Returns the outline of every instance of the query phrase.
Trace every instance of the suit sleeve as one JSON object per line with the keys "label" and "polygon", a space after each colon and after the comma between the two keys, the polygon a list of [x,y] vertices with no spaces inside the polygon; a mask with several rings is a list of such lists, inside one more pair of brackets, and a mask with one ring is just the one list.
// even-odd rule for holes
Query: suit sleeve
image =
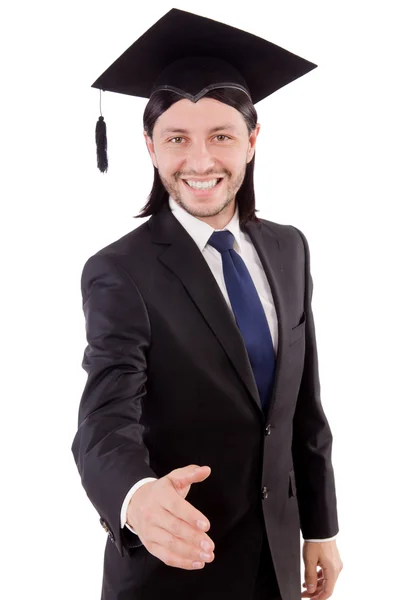
{"label": "suit sleeve", "polygon": [[122,556],[126,550],[143,544],[140,539],[126,528],[120,527],[120,511],[127,493],[136,482],[147,477],[157,478],[156,473],[150,468],[149,453],[143,442],[143,427],[140,423],[141,406],[146,394],[147,353],[150,342],[150,322],[144,301],[135,283],[121,265],[111,256],[99,253],[90,257],[84,265],[81,277],[82,300],[86,326],[87,345],[84,352],[82,366],[88,375],[80,402],[78,414],[78,427],[71,448],[86,494],[100,516],[100,522]]}
{"label": "suit sleeve", "polygon": [[307,240],[301,231],[295,228],[300,235],[305,259],[305,309],[306,317],[304,366],[293,423],[293,439],[292,450],[301,528],[303,538],[307,540],[332,538],[339,532],[334,474],[332,463],[332,434],[321,402],[317,347],[312,307],[313,282],[310,269],[310,253]]}

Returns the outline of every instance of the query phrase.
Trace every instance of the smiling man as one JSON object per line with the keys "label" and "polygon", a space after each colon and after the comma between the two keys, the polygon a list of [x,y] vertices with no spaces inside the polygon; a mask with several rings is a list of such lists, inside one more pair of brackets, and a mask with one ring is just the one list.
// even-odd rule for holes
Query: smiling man
{"label": "smiling man", "polygon": [[[256,142],[260,129],[254,104],[316,66],[252,34],[174,8],[135,42],[93,85],[100,89],[149,98],[143,117],[145,142],[154,168],[154,186],[139,217],[150,217],[145,223],[90,257],[84,265],[81,282],[88,345],[82,363],[89,376],[80,402],[77,431],[71,446],[83,485],[107,534],[101,600],[153,600],[164,597],[176,600],[297,600],[302,597],[324,600],[332,595],[342,565],[335,539],[339,527],[332,460],[332,434],[321,403],[314,320],[311,305],[313,288],[308,241],[299,229],[256,217],[254,175]],[[107,171],[106,132],[102,116],[97,126],[98,168]],[[303,535],[304,591],[300,571],[300,531]]]}

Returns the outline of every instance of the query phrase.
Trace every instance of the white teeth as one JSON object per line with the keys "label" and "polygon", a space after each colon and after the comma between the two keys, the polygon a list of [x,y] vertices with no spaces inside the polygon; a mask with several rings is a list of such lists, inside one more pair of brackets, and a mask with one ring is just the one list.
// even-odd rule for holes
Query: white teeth
{"label": "white teeth", "polygon": [[198,182],[187,180],[186,181],[187,184],[191,187],[197,189],[209,189],[213,187],[217,184],[218,180],[219,179],[214,179],[214,180],[203,182]]}

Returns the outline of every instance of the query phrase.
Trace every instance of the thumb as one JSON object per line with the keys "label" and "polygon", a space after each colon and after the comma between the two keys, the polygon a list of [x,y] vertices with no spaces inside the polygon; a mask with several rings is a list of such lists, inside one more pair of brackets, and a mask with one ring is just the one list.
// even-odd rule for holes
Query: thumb
{"label": "thumb", "polygon": [[169,477],[174,481],[182,479],[183,483],[197,482],[207,478],[211,472],[211,468],[208,466],[200,466],[193,464],[184,467],[175,469],[169,473]]}
{"label": "thumb", "polygon": [[199,482],[205,480],[211,473],[211,468],[208,466],[194,466],[193,473],[193,478],[195,482]]}
{"label": "thumb", "polygon": [[316,589],[317,585],[317,573],[316,564],[314,563],[308,563],[310,564],[306,564],[305,571],[305,582],[307,589],[309,593],[313,593]]}

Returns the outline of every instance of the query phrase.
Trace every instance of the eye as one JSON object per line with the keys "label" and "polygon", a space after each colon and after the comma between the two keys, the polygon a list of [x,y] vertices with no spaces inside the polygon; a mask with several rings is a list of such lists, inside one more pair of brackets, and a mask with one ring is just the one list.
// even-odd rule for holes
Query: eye
{"label": "eye", "polygon": [[[230,137],[224,134],[219,134],[215,137],[218,138],[225,138],[230,139]],[[220,141],[222,141],[221,139]]]}
{"label": "eye", "polygon": [[175,140],[181,140],[184,138],[180,137],[175,137],[170,140],[168,141],[173,142]]}

